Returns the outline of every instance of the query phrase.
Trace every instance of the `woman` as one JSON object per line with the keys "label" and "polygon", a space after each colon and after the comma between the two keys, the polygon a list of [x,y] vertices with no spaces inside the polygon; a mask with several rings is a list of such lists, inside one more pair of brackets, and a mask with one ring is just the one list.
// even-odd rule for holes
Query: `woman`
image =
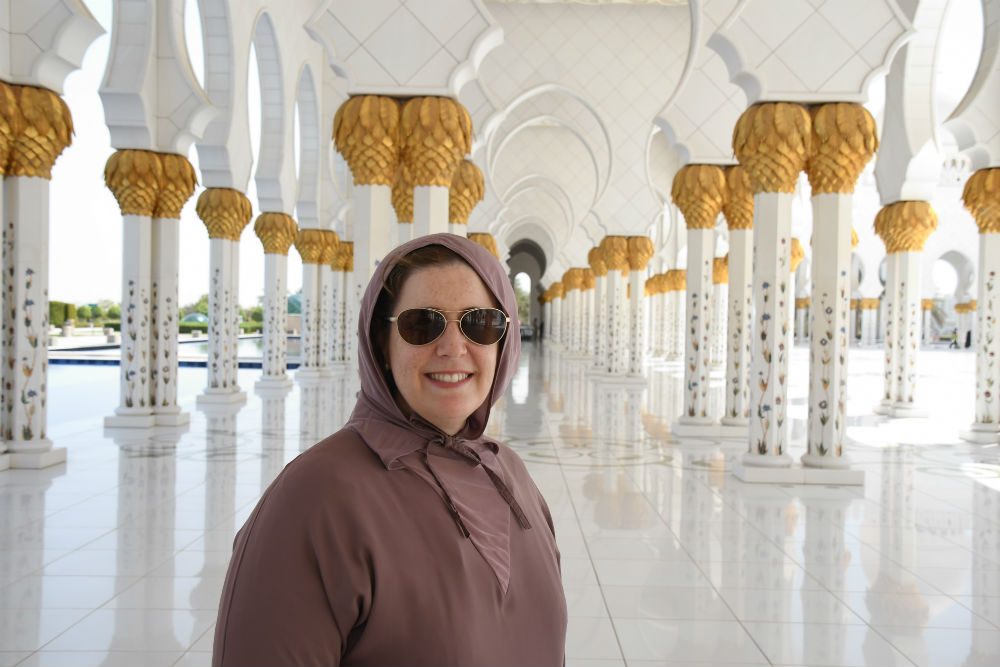
{"label": "woman", "polygon": [[552,521],[545,503],[516,453],[483,437],[492,404],[502,396],[516,368],[520,349],[514,294],[504,270],[488,252],[463,237],[440,233],[411,241],[393,251],[379,264],[362,300],[359,325],[360,395],[348,425],[293,460],[270,486],[236,538],[216,626],[213,666],[296,665],[556,666],[563,663],[566,611]]}

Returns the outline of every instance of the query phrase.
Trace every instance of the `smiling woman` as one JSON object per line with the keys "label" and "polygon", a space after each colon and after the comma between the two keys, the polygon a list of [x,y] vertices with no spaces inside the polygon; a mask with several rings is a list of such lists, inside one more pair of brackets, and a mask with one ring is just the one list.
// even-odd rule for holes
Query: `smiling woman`
{"label": "smiling woman", "polygon": [[519,457],[505,445],[483,437],[491,409],[508,385],[519,361],[520,344],[514,294],[504,270],[491,254],[463,237],[439,233],[399,246],[379,264],[362,300],[359,327],[361,392],[347,426],[302,454],[275,479],[238,535],[223,592],[214,644],[214,665],[562,665],[567,616],[552,519],[546,504]]}

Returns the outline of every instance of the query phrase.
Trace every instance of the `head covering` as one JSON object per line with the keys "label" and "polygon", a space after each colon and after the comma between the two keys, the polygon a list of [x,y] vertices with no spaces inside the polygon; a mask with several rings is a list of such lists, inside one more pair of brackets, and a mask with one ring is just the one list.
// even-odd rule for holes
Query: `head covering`
{"label": "head covering", "polygon": [[[465,427],[454,436],[466,441],[480,441],[487,425],[492,406],[505,392],[516,370],[520,354],[520,341],[516,299],[508,276],[496,258],[479,245],[463,237],[447,233],[440,233],[420,237],[395,248],[379,263],[366,289],[360,308],[358,331],[358,346],[361,389],[357,405],[348,423],[364,437],[370,420],[402,429],[413,435],[404,439],[413,443],[396,442],[389,454],[394,459],[429,440],[441,438],[441,431],[418,415],[404,415],[397,404],[375,353],[375,344],[371,335],[371,325],[377,301],[387,277],[403,257],[418,249],[433,245],[440,245],[454,252],[473,269],[510,319],[508,330],[501,344],[493,383],[485,402],[469,417]],[[384,439],[373,433],[373,440],[379,441],[378,449],[384,449]],[[378,451],[387,467],[390,462],[382,452]]]}

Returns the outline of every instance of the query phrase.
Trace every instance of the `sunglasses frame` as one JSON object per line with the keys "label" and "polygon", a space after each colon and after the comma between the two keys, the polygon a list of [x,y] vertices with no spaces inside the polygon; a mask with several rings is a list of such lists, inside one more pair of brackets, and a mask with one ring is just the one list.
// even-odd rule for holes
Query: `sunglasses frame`
{"label": "sunglasses frame", "polygon": [[[467,341],[481,347],[486,347],[500,343],[509,329],[510,318],[502,309],[491,307],[475,307],[462,310],[443,310],[427,307],[418,307],[416,308],[409,308],[400,312],[399,315],[387,317],[388,321],[396,324],[397,331],[404,342],[415,347],[421,347],[432,344],[441,338],[447,329],[448,322],[457,322],[459,330]],[[405,313],[416,310],[431,311],[439,314],[445,319],[445,324],[439,335],[426,343],[420,344],[411,343],[399,332],[398,318]],[[467,314],[480,310],[494,310],[504,315],[504,329],[497,341],[490,343],[479,343],[467,335],[462,326],[462,320]],[[446,313],[462,313],[458,319],[449,319]]]}

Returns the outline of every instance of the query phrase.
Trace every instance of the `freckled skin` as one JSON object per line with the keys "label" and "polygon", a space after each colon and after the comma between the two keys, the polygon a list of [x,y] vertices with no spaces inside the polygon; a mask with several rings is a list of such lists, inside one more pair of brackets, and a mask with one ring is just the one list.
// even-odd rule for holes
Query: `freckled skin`
{"label": "freckled skin", "polygon": [[[481,346],[471,342],[461,333],[457,320],[449,323],[443,335],[428,345],[414,346],[402,340],[395,325],[390,326],[388,350],[389,364],[398,392],[396,399],[404,413],[415,412],[447,434],[453,435],[462,429],[467,419],[486,399],[494,379],[499,344]],[[444,311],[461,311],[474,307],[497,307],[497,303],[476,273],[463,262],[415,270],[407,279],[402,288],[394,308],[393,316],[409,308],[429,307]],[[431,380],[427,374],[447,372],[473,373],[468,380],[449,386]],[[459,312],[446,312],[447,319],[457,319]]]}

